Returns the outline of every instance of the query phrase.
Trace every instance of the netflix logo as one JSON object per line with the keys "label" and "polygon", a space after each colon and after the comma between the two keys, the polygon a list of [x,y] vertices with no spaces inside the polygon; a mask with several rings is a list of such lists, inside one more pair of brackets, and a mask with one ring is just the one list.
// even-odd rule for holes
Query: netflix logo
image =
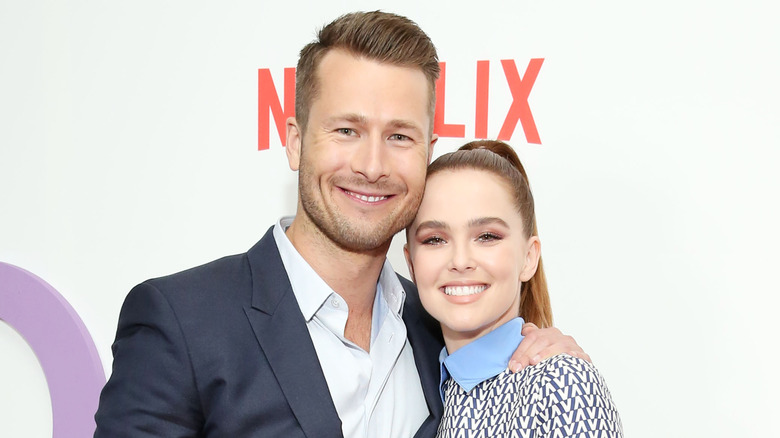
{"label": "netflix logo", "polygon": [[[510,142],[519,122],[528,143],[542,144],[537,130],[529,104],[528,99],[544,60],[543,58],[534,58],[529,61],[521,78],[515,60],[501,60],[500,63],[511,95],[512,101],[499,132],[493,137]],[[283,104],[269,69],[258,69],[258,150],[265,150],[270,148],[271,118],[282,145],[286,143],[285,119],[295,116],[295,68],[284,68],[283,81]],[[476,84],[474,132],[473,138],[489,138],[488,127],[490,76],[491,63],[485,59],[476,62]],[[445,122],[446,83],[447,71],[445,62],[440,62],[441,74],[436,83],[436,101],[434,121],[434,132],[441,137],[466,138],[466,124],[450,123]]]}

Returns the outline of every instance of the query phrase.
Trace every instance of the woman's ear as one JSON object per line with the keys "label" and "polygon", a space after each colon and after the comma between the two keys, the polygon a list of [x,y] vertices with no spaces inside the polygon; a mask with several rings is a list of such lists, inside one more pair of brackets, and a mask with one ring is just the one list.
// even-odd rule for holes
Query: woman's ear
{"label": "woman's ear", "polygon": [[520,281],[525,282],[531,279],[537,270],[540,257],[540,239],[536,236],[531,236],[527,242],[527,249],[524,261],[525,262],[520,274]]}
{"label": "woman's ear", "polygon": [[410,276],[412,281],[415,282],[414,270],[408,246],[408,243],[403,245],[403,250],[408,269]]}

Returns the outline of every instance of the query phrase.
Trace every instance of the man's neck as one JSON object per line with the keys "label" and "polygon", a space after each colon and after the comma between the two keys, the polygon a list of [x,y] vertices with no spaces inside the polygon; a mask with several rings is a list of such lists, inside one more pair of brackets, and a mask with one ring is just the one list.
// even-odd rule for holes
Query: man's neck
{"label": "man's neck", "polygon": [[349,313],[344,336],[365,350],[369,351],[373,305],[377,288],[377,284],[390,244],[387,242],[375,250],[364,252],[350,251],[336,244],[326,236],[313,224],[304,217],[305,213],[299,213],[285,233],[290,241],[303,258],[326,283],[347,302]]}

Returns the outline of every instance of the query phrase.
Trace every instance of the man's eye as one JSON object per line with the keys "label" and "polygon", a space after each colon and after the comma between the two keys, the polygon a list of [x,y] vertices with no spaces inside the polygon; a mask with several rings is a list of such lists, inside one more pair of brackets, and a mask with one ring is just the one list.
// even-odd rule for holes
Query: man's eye
{"label": "man's eye", "polygon": [[353,129],[349,128],[339,128],[336,130],[339,134],[346,135],[352,135],[356,132]]}
{"label": "man's eye", "polygon": [[402,134],[394,134],[390,136],[390,140],[397,141],[406,141],[410,140],[410,137],[407,136]]}

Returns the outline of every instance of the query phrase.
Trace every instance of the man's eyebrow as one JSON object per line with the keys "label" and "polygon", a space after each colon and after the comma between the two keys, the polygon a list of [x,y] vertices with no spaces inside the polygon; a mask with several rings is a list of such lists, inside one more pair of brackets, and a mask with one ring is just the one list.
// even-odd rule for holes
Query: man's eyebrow
{"label": "man's eyebrow", "polygon": [[422,132],[422,129],[415,123],[409,120],[398,119],[394,119],[389,122],[389,127],[397,129],[405,129],[416,130]]}
{"label": "man's eyebrow", "polygon": [[344,114],[333,116],[326,119],[326,123],[330,124],[335,123],[342,122],[346,122],[364,125],[368,122],[365,116],[355,113],[347,113]]}
{"label": "man's eyebrow", "polygon": [[429,220],[423,222],[419,224],[415,231],[415,234],[419,233],[421,230],[430,229],[449,229],[449,226],[444,222],[436,220]]}
{"label": "man's eyebrow", "polygon": [[477,227],[486,225],[491,224],[498,224],[505,227],[509,228],[507,222],[500,218],[496,217],[481,217],[479,218],[471,219],[468,224],[469,227]]}
{"label": "man's eyebrow", "polygon": [[[326,119],[326,124],[336,124],[340,122],[354,123],[360,125],[368,125],[368,120],[365,115],[363,115],[356,113],[346,113],[344,114],[336,115]],[[389,121],[387,125],[392,129],[403,129],[414,130],[419,132],[423,132],[422,128],[417,124],[410,120],[402,119],[394,119]]]}

